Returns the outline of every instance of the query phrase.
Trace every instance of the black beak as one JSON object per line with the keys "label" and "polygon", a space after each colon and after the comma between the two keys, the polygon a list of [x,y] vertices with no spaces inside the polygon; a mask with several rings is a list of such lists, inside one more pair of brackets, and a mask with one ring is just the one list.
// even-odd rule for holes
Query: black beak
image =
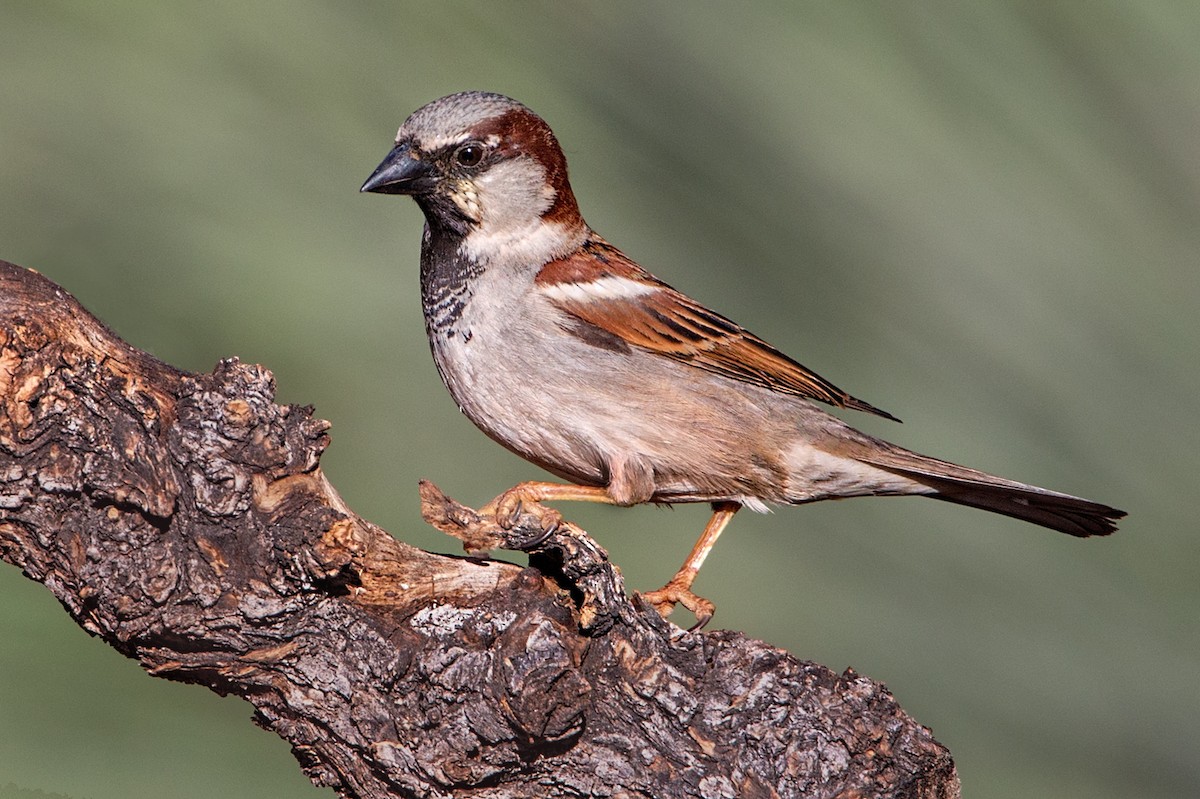
{"label": "black beak", "polygon": [[420,194],[431,190],[433,186],[432,171],[429,164],[414,157],[411,152],[411,146],[407,141],[396,145],[378,166],[360,188],[360,192],[370,192],[394,194]]}

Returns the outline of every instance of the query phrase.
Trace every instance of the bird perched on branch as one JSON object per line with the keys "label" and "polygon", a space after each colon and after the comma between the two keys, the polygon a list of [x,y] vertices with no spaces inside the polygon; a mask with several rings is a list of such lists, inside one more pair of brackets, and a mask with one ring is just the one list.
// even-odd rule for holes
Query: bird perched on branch
{"label": "bird perched on branch", "polygon": [[708,502],[715,511],[684,565],[663,588],[643,595],[665,617],[678,602],[694,613],[700,628],[712,617],[714,605],[691,591],[692,581],[717,538],[737,510],[856,496],[921,495],[996,512],[1080,537],[1111,534],[1123,512],[1105,505],[1009,480],[919,454],[862,433],[818,407],[817,402],[895,418],[850,395],[742,327],[660,281],[592,230],[580,215],[561,148],[548,125],[530,109],[506,96],[466,91],[441,98],[415,111],[400,127],[393,148],[362,186],[362,191],[411,195],[426,217],[421,249],[421,293],[428,337],[440,376],[463,412],[490,438],[571,484],[527,481],[501,494],[489,507],[501,520],[544,500],[580,500],[615,504]]}

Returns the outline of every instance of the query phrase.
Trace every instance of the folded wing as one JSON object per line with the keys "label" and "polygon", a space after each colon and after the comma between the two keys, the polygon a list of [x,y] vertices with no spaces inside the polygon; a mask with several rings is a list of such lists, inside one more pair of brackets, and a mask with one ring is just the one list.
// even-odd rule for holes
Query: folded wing
{"label": "folded wing", "polygon": [[548,263],[537,276],[537,286],[556,306],[580,323],[571,330],[592,343],[622,343],[735,380],[845,408],[864,411],[897,421],[896,417],[845,392],[722,315],[715,313],[654,277],[607,242],[594,236],[572,256]]}

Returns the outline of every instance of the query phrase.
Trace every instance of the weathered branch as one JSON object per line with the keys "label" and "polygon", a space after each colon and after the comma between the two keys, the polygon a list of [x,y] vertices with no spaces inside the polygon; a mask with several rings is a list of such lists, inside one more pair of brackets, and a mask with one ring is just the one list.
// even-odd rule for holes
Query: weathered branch
{"label": "weathered branch", "polygon": [[255,705],[255,721],[288,740],[308,776],[346,797],[557,797],[958,796],[958,784],[950,754],[901,710],[884,687],[850,672],[840,675],[733,632],[687,634],[627,600],[619,574],[593,540],[569,524],[548,534],[522,521],[509,531],[423,485],[424,513],[443,530],[531,552],[530,567],[427,553],[397,541],[349,510],[318,468],[327,426],[306,408],[274,405],[272,376],[263,368],[225,360],[210,374],[184,374],[123,343],[58,287],[36,274],[0,261],[0,556],[49,588],[82,627],[141,663],[152,674],[242,696]]}

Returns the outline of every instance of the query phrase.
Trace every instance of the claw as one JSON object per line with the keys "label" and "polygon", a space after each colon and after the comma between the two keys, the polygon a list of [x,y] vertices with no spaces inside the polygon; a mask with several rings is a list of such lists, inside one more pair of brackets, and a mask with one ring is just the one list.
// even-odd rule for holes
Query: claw
{"label": "claw", "polygon": [[530,543],[522,542],[522,549],[528,548],[540,543],[560,527],[563,521],[561,514],[556,510],[545,506],[529,496],[524,485],[520,485],[501,494],[482,508],[480,512],[485,516],[490,515],[503,530],[509,531],[524,527],[534,527],[541,532]]}
{"label": "claw", "polygon": [[665,619],[669,617],[676,605],[682,605],[696,617],[696,623],[688,629],[690,633],[703,629],[715,614],[715,605],[710,601],[692,592],[677,575],[662,588],[641,594],[642,598],[647,602]]}
{"label": "claw", "polygon": [[512,542],[514,548],[527,552],[538,547],[547,540],[559,530],[560,524],[556,522],[552,522],[549,526],[541,529],[537,534],[526,540],[516,541]]}

